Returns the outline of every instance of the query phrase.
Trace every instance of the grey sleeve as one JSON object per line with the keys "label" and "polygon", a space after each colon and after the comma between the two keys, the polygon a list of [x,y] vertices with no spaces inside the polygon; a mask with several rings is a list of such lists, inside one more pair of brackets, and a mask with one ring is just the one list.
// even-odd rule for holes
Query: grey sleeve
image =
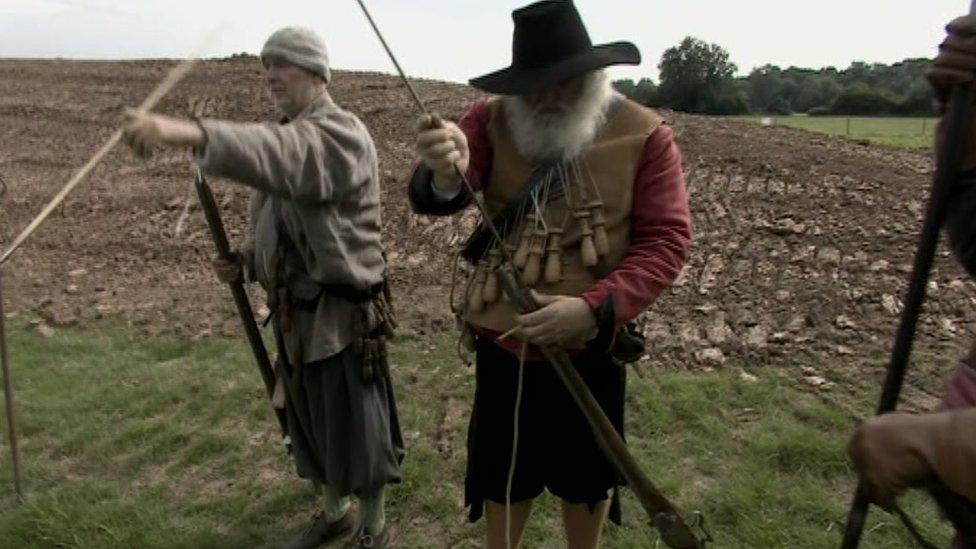
{"label": "grey sleeve", "polygon": [[319,203],[331,201],[334,194],[347,186],[357,186],[371,178],[370,158],[376,154],[368,134],[362,125],[341,119],[314,120],[300,120],[285,125],[252,123],[242,124],[204,119],[201,124],[207,136],[207,145],[198,157],[198,163],[206,172],[231,179],[260,190],[299,202]]}

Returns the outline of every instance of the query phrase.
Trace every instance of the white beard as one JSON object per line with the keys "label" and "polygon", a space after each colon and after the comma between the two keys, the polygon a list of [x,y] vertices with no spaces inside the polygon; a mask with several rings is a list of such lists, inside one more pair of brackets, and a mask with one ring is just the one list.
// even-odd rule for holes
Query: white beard
{"label": "white beard", "polygon": [[520,154],[530,160],[546,159],[559,160],[568,160],[577,156],[591,143],[606,120],[607,106],[613,95],[613,89],[606,71],[601,69],[587,74],[580,97],[560,113],[541,113],[529,106],[521,96],[503,96],[502,105],[506,112],[508,125],[515,145]]}

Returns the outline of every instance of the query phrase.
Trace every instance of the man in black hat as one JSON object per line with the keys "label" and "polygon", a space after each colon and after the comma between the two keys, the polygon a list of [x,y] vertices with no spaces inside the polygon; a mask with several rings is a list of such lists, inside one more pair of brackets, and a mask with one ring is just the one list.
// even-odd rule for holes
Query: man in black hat
{"label": "man in black hat", "polygon": [[[624,362],[640,356],[643,348],[627,325],[650,305],[682,269],[691,238],[690,217],[679,152],[670,129],[657,114],[613,92],[604,67],[641,62],[636,46],[625,42],[593,46],[572,2],[549,0],[516,10],[512,66],[470,81],[473,86],[502,97],[476,102],[457,124],[424,117],[418,123],[417,147],[421,160],[409,183],[409,196],[416,213],[447,215],[462,209],[472,200],[454,170],[459,167],[482,195],[505,242],[496,242],[482,226],[469,241],[463,254],[473,270],[460,315],[476,352],[476,391],[468,438],[468,461],[465,491],[472,521],[486,513],[488,548],[518,546],[535,497],[545,489],[561,498],[565,532],[570,547],[597,547],[606,512],[619,521],[615,495],[623,479],[599,449],[586,420],[535,344],[561,345],[569,350],[582,377],[616,428],[622,433],[625,384]],[[501,245],[507,246],[523,282],[535,291],[541,310],[519,316],[510,303],[498,297],[495,275]]]}

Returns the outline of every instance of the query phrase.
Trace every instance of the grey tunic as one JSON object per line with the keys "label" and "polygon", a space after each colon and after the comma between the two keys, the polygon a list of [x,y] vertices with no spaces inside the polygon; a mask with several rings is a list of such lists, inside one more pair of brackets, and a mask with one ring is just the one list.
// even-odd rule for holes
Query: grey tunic
{"label": "grey tunic", "polygon": [[[284,230],[299,254],[311,279],[322,284],[348,285],[363,290],[382,281],[385,265],[382,257],[379,178],[375,146],[364,124],[352,114],[340,108],[324,93],[294,120],[284,124],[265,123],[243,124],[211,120],[200,121],[209,141],[198,162],[205,172],[235,180],[253,188],[249,210],[251,227],[248,241],[241,249],[247,259],[245,271],[267,288],[278,267],[279,231]],[[305,363],[321,360],[338,353],[350,343],[355,335],[350,319],[356,306],[348,301],[324,295],[315,310],[294,310],[295,336],[286,338],[286,348],[292,363],[298,357]]]}
{"label": "grey tunic", "polygon": [[[314,285],[339,285],[362,291],[382,282],[385,268],[380,241],[380,197],[376,150],[367,130],[359,119],[335,105],[325,93],[293,120],[282,124],[241,124],[211,120],[200,121],[209,141],[197,160],[203,171],[251,186],[249,239],[243,248],[246,275],[271,291],[276,275],[297,265]],[[285,388],[288,429],[299,475],[334,487],[341,494],[368,494],[390,482],[398,482],[403,446],[392,385],[388,377],[364,382],[361,358],[350,344],[379,321],[371,303],[354,303],[325,291],[303,307],[290,307],[291,328],[285,334],[278,319],[275,324],[279,350],[278,378]],[[288,253],[281,253],[287,243]]]}

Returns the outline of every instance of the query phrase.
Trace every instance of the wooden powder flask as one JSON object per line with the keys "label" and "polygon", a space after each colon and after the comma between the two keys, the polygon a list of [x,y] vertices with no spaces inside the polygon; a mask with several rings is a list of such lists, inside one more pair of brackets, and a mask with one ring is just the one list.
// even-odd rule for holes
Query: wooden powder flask
{"label": "wooden powder flask", "polygon": [[474,281],[470,292],[468,296],[467,311],[473,313],[479,313],[484,310],[484,288],[487,278],[487,271],[486,267],[482,262],[476,269],[474,275]]}
{"label": "wooden powder flask", "polygon": [[529,286],[535,285],[539,280],[542,273],[542,259],[546,245],[547,233],[545,229],[540,228],[535,231],[530,246],[527,262],[523,271],[523,282]]}
{"label": "wooden powder flask", "polygon": [[497,269],[501,262],[501,252],[496,248],[492,248],[488,254],[488,261],[486,279],[482,294],[483,300],[486,304],[497,303],[499,295],[499,283]]}
{"label": "wooden powder flask", "polygon": [[561,241],[563,229],[554,227],[550,229],[547,247],[546,248],[546,261],[544,275],[544,279],[547,284],[556,284],[562,279],[562,272]]}
{"label": "wooden powder flask", "polygon": [[598,256],[603,257],[609,253],[609,243],[605,227],[606,223],[603,211],[603,202],[600,200],[593,200],[585,206],[589,209],[592,218],[593,238],[595,250]]}
{"label": "wooden powder flask", "polygon": [[532,236],[534,232],[537,221],[537,215],[534,213],[527,213],[524,218],[524,226],[521,235],[519,244],[513,257],[513,263],[517,268],[521,269],[525,268],[531,245]]}
{"label": "wooden powder flask", "polygon": [[580,250],[582,264],[586,267],[592,267],[597,265],[598,261],[598,257],[594,243],[593,232],[590,223],[591,212],[584,208],[578,210],[573,214],[580,226],[581,237]]}

